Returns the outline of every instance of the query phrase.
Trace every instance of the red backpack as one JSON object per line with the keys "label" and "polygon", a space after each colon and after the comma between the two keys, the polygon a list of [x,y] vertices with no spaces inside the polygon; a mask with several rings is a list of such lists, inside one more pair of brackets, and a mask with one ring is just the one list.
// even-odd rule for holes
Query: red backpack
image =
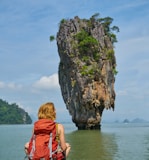
{"label": "red backpack", "polygon": [[65,156],[64,156],[63,152],[58,152],[58,138],[57,127],[57,123],[54,122],[50,120],[46,119],[41,119],[36,122],[35,121],[34,128],[34,132],[31,139],[29,143],[28,154],[28,159],[31,160],[65,160]]}

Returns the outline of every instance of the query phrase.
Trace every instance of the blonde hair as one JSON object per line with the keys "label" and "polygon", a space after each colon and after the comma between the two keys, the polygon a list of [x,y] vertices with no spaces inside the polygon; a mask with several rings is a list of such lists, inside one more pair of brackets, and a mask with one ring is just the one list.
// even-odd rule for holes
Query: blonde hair
{"label": "blonde hair", "polygon": [[39,110],[38,111],[38,119],[46,119],[55,120],[56,118],[56,114],[54,104],[51,102],[47,102],[49,103],[46,103],[40,106]]}

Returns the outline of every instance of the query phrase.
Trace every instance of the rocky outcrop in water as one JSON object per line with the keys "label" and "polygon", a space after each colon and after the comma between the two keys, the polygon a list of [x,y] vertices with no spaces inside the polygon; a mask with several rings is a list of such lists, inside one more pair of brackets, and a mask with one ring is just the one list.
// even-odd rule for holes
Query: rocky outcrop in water
{"label": "rocky outcrop in water", "polygon": [[113,44],[117,41],[115,35],[112,31],[117,30],[118,32],[118,27],[109,27],[112,22],[112,18],[108,17],[104,18],[97,18],[97,15],[93,15],[90,19],[81,19],[77,16],[72,19],[62,20],[60,24],[59,30],[57,34],[56,41],[57,39],[58,52],[60,57],[59,70],[59,81],[63,98],[67,108],[71,116],[73,121],[79,129],[95,129],[100,128],[100,123],[102,115],[104,109],[114,109],[115,95],[114,87],[116,70],[116,61],[114,53],[114,48]]}
{"label": "rocky outcrop in water", "polygon": [[1,99],[0,100],[0,124],[31,124],[32,122],[32,120],[28,113],[23,109],[19,107],[16,103],[10,104],[7,102]]}

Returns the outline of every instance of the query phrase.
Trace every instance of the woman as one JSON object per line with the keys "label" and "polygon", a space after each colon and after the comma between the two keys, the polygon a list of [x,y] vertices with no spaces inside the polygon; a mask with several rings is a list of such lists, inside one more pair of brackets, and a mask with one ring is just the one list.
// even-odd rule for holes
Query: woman
{"label": "woman", "polygon": [[[68,142],[67,144],[65,140],[65,135],[64,128],[62,124],[55,123],[56,115],[56,113],[54,105],[51,101],[40,106],[38,113],[38,122],[37,120],[34,124],[33,135],[37,136],[36,137],[35,144],[35,149],[37,153],[38,151],[38,147],[39,149],[41,153],[41,148],[39,148],[39,146],[43,146],[44,145],[48,146],[50,142],[50,135],[48,134],[52,133],[52,136],[53,134],[51,145],[52,143],[52,152],[56,152],[56,154],[60,152],[59,151],[63,153],[64,157],[67,157],[71,148]],[[33,139],[32,137],[31,141],[25,144],[25,151],[28,156],[31,151],[31,146]],[[28,157],[30,158],[28,159],[35,159],[36,155],[34,155],[33,158]],[[59,148],[58,150],[57,145],[59,142]],[[41,142],[41,138],[42,140],[44,142]],[[41,136],[42,135],[43,135],[45,136]],[[42,138],[44,137],[44,139]]]}

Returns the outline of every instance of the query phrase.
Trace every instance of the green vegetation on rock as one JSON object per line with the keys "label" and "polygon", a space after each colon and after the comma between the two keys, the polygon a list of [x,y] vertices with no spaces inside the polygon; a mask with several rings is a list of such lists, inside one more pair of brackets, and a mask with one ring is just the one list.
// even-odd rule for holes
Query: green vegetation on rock
{"label": "green vegetation on rock", "polygon": [[88,32],[84,31],[86,30],[81,30],[80,32],[75,35],[75,39],[76,38],[78,42],[78,46],[77,46],[79,50],[79,51],[81,54],[85,54],[89,52],[92,52],[93,56],[96,57],[96,55],[98,52],[98,47],[99,49],[98,44],[98,42],[94,37],[89,35]]}
{"label": "green vegetation on rock", "polygon": [[31,118],[25,110],[19,107],[17,104],[13,103],[14,104],[9,104],[9,103],[1,99],[0,100],[0,124],[30,124],[32,123],[32,119]]}

